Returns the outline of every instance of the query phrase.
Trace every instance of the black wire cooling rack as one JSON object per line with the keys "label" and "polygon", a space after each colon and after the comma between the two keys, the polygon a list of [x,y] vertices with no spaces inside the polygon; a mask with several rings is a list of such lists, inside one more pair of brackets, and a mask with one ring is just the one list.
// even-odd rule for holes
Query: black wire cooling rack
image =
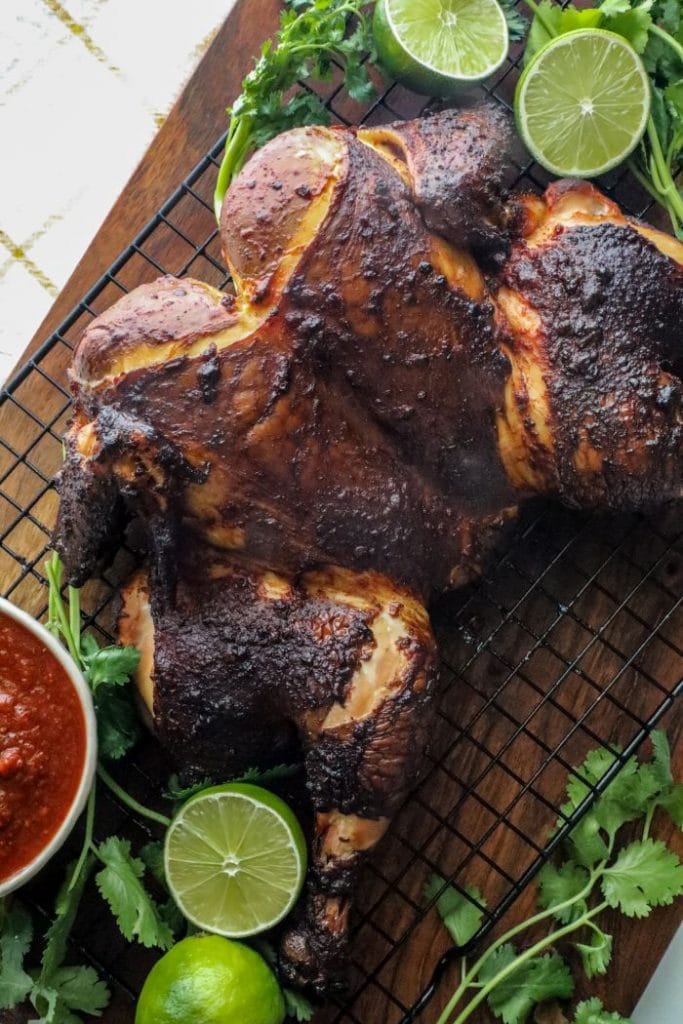
{"label": "black wire cooling rack", "polygon": [[[442,652],[443,690],[427,760],[427,773],[400,810],[381,849],[370,860],[358,892],[348,995],[321,1008],[315,1020],[329,1024],[434,1024],[444,997],[437,984],[453,956],[431,906],[422,897],[425,880],[434,871],[460,888],[475,883],[486,895],[488,907],[474,945],[498,922],[564,836],[683,691],[683,530],[680,507],[648,516],[603,517],[536,505],[528,509],[476,586],[449,596],[433,612]],[[0,400],[0,575],[4,595],[39,616],[46,612],[44,564],[57,505],[52,478],[61,460],[61,437],[70,413],[66,371],[74,346],[87,323],[133,286],[164,273],[195,276],[219,287],[229,287],[212,212],[213,185],[222,147],[221,138],[55,332],[4,388]],[[114,1001],[104,1020],[132,1020],[133,1002],[151,962],[147,952],[131,948],[106,922],[94,898],[75,932],[77,955],[93,963],[113,987]],[[421,114],[426,102],[396,84],[377,80],[377,98],[364,109],[345,94],[338,71],[319,93],[335,122],[377,124]],[[597,744],[615,752],[615,764],[570,819],[560,813],[567,773]],[[132,562],[124,550],[104,577],[85,586],[81,599],[92,627],[108,633],[111,597]],[[126,769],[126,785],[149,801],[163,773],[153,743],[144,745]],[[632,215],[653,218],[649,198],[629,175],[621,171],[600,184]],[[145,826],[103,795],[101,827],[144,840]],[[481,91],[509,108],[518,72],[519,50],[516,46],[494,84]],[[510,187],[537,191],[546,184],[545,174],[520,151],[515,154]],[[58,876],[53,868],[28,890],[34,909],[48,918]],[[559,817],[562,827],[548,838]]]}

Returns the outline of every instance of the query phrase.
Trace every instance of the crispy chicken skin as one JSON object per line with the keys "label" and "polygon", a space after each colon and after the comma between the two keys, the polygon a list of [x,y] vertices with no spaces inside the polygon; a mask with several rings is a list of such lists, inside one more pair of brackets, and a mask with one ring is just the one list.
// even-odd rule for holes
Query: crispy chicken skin
{"label": "crispy chicken skin", "polygon": [[683,246],[672,237],[628,219],[590,183],[565,181],[550,186],[543,198],[528,196],[521,200],[524,211],[523,239],[516,243],[494,287],[501,346],[510,359],[512,368],[498,425],[500,448],[509,476],[519,487],[553,495],[575,505],[637,510],[683,494]]}
{"label": "crispy chicken skin", "polygon": [[201,282],[167,277],[134,290],[88,327],[76,351],[71,375],[75,406],[59,488],[61,504],[55,539],[71,582],[81,583],[112,553],[130,519],[145,531],[149,567],[124,589],[119,636],[143,649],[138,681],[156,731],[180,765],[217,776],[277,755],[295,738],[305,749],[307,783],[315,815],[312,867],[305,898],[280,948],[287,976],[322,990],[341,965],[354,872],[409,790],[419,769],[435,675],[435,649],[424,606],[434,595],[475,578],[502,525],[526,498],[542,493],[582,507],[635,508],[681,496],[683,483],[683,396],[680,376],[683,324],[683,246],[668,236],[631,221],[590,184],[563,181],[544,194],[506,201],[501,188],[507,127],[497,112],[481,108],[378,129],[303,128],[284,134],[256,153],[233,184],[222,209],[221,235],[236,294],[223,294]]}

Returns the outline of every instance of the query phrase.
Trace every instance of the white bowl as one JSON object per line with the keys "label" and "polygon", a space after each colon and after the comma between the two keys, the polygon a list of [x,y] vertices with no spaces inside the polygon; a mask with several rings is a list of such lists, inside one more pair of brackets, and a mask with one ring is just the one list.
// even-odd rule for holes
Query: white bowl
{"label": "white bowl", "polygon": [[65,670],[77,695],[84,716],[85,730],[85,755],[80,781],[72,803],[60,826],[48,842],[31,861],[0,883],[0,898],[20,887],[41,870],[62,845],[74,827],[85,806],[94,779],[97,757],[97,728],[92,696],[81,672],[65,649],[46,628],[27,613],[5,599],[0,598],[0,613],[14,620],[39,639]]}

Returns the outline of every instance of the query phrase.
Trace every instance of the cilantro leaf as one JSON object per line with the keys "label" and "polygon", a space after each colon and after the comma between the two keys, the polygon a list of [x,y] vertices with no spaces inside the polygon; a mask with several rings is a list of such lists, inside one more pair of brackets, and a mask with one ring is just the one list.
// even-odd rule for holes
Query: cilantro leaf
{"label": "cilantro leaf", "polygon": [[255,767],[251,767],[247,769],[240,775],[230,780],[236,782],[250,782],[267,783],[294,776],[301,772],[302,768],[301,764],[279,764],[269,768],[259,769]]}
{"label": "cilantro leaf", "polygon": [[485,901],[481,893],[476,887],[466,886],[468,897],[451,885],[447,885],[441,876],[433,873],[428,880],[424,889],[425,900],[436,899],[436,907],[444,925],[457,945],[463,946],[470,941],[480,928],[484,915]]}
{"label": "cilantro leaf", "polygon": [[125,938],[132,940],[136,938],[146,947],[170,948],[173,942],[173,935],[168,925],[162,920],[157,904],[143,886],[144,863],[139,859],[132,856],[130,842],[112,835],[98,846],[97,856],[105,865],[96,875],[96,883],[101,894],[109,905]]}
{"label": "cilantro leaf", "polygon": [[110,994],[106,984],[101,981],[93,968],[84,966],[69,966],[59,968],[52,977],[52,986],[56,992],[58,1002],[70,1010],[79,1011],[90,1015],[100,1016],[103,1009],[108,1005]]}
{"label": "cilantro leaf", "polygon": [[99,753],[101,757],[111,760],[120,760],[137,742],[141,733],[140,723],[133,704],[131,695],[118,693],[110,686],[102,686],[97,693],[95,701],[97,716]]}
{"label": "cilantro leaf", "polygon": [[211,786],[216,784],[215,780],[205,777],[198,781],[184,786],[181,782],[178,773],[172,773],[168,780],[166,787],[163,794],[164,798],[177,804],[181,804],[194,795]]}
{"label": "cilantro leaf", "polygon": [[605,974],[612,957],[613,937],[609,934],[604,932],[596,925],[592,923],[590,939],[588,943],[575,942],[575,946],[581,956],[583,968],[587,977],[591,978],[598,974]]}
{"label": "cilantro leaf", "polygon": [[631,9],[631,5],[630,0],[604,0],[599,6],[600,13],[607,17],[612,17],[626,12]]}
{"label": "cilantro leaf", "polygon": [[673,779],[670,747],[666,733],[662,730],[653,730],[650,736],[650,739],[653,750],[653,755],[651,763],[659,783],[662,788],[669,786],[673,783]]}
{"label": "cilantro leaf", "polygon": [[517,42],[522,40],[529,29],[529,22],[515,4],[514,0],[500,0],[500,5],[502,8],[507,24],[509,37],[511,42]]}
{"label": "cilantro leaf", "polygon": [[113,685],[121,685],[126,684],[138,667],[141,653],[133,646],[109,646],[98,650],[90,656],[85,655],[84,660],[86,664],[86,678],[95,694],[102,683]]}
{"label": "cilantro leaf", "polygon": [[139,855],[145,866],[149,871],[152,876],[159,885],[165,888],[167,886],[164,865],[164,854],[163,843],[160,841],[151,841],[141,848]]}
{"label": "cilantro leaf", "polygon": [[[220,780],[220,782],[251,782],[268,785],[270,783],[297,775],[302,771],[302,764],[287,764],[281,763],[268,768],[262,769],[253,766],[248,768],[239,775]],[[187,785],[183,785],[177,773],[172,773],[169,778],[163,795],[166,799],[171,801],[176,805],[176,809],[190,798],[208,787],[219,784],[219,780],[206,777]]]}
{"label": "cilantro leaf", "polygon": [[[539,874],[539,885],[538,902],[543,909],[559,908],[566,901],[575,899],[586,886],[589,878],[588,873],[584,867],[570,860],[557,867],[551,862],[546,863]],[[558,910],[553,914],[561,923],[566,924],[575,919],[586,911],[587,904],[584,898]]]}
{"label": "cilantro leaf", "polygon": [[610,906],[617,907],[628,917],[646,917],[654,906],[671,904],[674,898],[683,892],[683,867],[676,856],[663,842],[647,839],[634,841],[621,850],[613,864],[605,869],[601,882],[603,894]]}
{"label": "cilantro leaf", "polygon": [[3,907],[0,922],[0,1009],[12,1009],[23,1002],[31,991],[33,983],[31,977],[24,969],[23,962],[31,944],[33,933],[32,921],[26,909],[20,903],[14,903],[9,911]]}
{"label": "cilantro leaf", "polygon": [[524,65],[528,64],[538,51],[552,38],[580,28],[598,27],[602,20],[602,15],[599,10],[592,8],[578,10],[570,4],[564,8],[551,0],[543,0],[536,6],[536,12],[532,21],[524,57]]}
{"label": "cilantro leaf", "polygon": [[[488,995],[487,1001],[492,1012],[506,1024],[522,1024],[536,1004],[552,998],[569,998],[574,990],[574,982],[568,966],[558,954],[548,954],[523,962],[506,977],[499,981]],[[485,963],[479,973],[479,981],[486,984],[515,962],[517,955],[513,944],[507,943],[497,949]]]}
{"label": "cilantro leaf", "polygon": [[576,1008],[572,1024],[631,1024],[628,1020],[624,1018],[616,1012],[609,1012],[604,1009],[601,1000],[596,997],[579,1003]]}
{"label": "cilantro leaf", "polygon": [[94,864],[93,857],[88,857],[76,876],[77,866],[76,862],[72,863],[67,870],[66,879],[59,891],[55,906],[55,916],[46,934],[39,979],[40,984],[49,985],[56,970],[61,966],[67,951],[67,941],[79,907],[85,885]]}
{"label": "cilantro leaf", "polygon": [[286,1014],[297,1022],[306,1022],[312,1019],[314,1012],[313,1006],[308,998],[300,991],[287,987],[283,987],[282,991],[285,1002]]}
{"label": "cilantro leaf", "polygon": [[649,12],[652,5],[652,0],[644,0],[640,5],[623,11],[610,15],[605,12],[604,3],[599,10],[605,15],[605,22],[603,27],[620,35],[628,40],[639,55],[644,52],[649,40],[649,31],[652,24],[652,18]]}

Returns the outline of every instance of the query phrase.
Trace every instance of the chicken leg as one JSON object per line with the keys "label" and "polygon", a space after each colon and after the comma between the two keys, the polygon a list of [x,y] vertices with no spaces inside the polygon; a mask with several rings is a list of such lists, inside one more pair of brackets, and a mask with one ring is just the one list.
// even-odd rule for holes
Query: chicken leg
{"label": "chicken leg", "polygon": [[314,815],[311,869],[304,898],[282,943],[282,966],[289,979],[321,989],[343,974],[350,899],[360,863],[385,832],[388,822],[416,779],[419,763],[414,750],[423,748],[430,723],[429,709],[436,673],[435,645],[424,606],[411,593],[377,574],[325,567],[305,574],[298,580],[215,558],[208,564],[181,567],[173,602],[150,585],[146,572],[137,573],[123,590],[118,637],[141,650],[137,684],[159,736],[177,760],[202,775],[224,778],[247,765],[282,760],[295,734],[304,751],[306,778]]}

